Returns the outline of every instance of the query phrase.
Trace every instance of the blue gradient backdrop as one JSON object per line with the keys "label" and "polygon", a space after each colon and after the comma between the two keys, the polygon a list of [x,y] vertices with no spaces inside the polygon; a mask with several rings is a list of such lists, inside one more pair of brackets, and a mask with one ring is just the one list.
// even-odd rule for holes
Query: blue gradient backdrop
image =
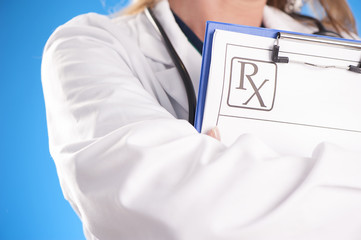
{"label": "blue gradient backdrop", "polygon": [[[0,240],[32,239],[41,240],[67,240],[84,239],[81,223],[68,204],[63,198],[57,176],[55,166],[49,154],[44,104],[40,76],[40,69],[42,50],[47,39],[57,26],[64,23],[76,15],[88,12],[95,12],[106,14],[113,10],[113,6],[119,7],[127,3],[127,0],[56,0],[49,1],[43,0],[24,0],[10,1],[0,0],[0,115]],[[359,23],[361,24],[361,2],[357,0],[348,0]],[[360,25],[357,31],[361,32]]]}

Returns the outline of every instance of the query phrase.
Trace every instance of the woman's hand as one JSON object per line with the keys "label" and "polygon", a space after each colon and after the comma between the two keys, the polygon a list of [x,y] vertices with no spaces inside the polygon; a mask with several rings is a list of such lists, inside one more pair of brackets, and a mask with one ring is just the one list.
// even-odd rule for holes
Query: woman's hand
{"label": "woman's hand", "polygon": [[217,126],[211,129],[212,130],[207,131],[206,135],[210,136],[220,141],[221,141],[221,139],[218,127]]}

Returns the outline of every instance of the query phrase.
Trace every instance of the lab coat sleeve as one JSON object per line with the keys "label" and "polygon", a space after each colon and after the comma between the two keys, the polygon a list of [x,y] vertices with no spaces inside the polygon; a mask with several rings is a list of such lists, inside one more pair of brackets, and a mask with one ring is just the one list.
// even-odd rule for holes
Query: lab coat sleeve
{"label": "lab coat sleeve", "polygon": [[[357,189],[361,187],[361,165],[358,154],[349,153],[345,158],[340,148],[325,144],[318,147],[313,158],[300,158],[280,156],[252,135],[242,135],[232,146],[227,147],[213,138],[200,134],[186,121],[176,119],[159,104],[155,96],[144,89],[132,67],[129,53],[105,27],[88,24],[86,17],[81,17],[56,30],[47,43],[44,53],[42,71],[43,86],[46,105],[51,155],[54,159],[64,195],[80,217],[90,239],[168,239],[237,239],[244,234],[261,234],[252,227],[264,224],[270,219],[287,210],[299,196],[307,195],[308,190],[320,183]],[[337,172],[339,165],[343,170],[342,174]]]}

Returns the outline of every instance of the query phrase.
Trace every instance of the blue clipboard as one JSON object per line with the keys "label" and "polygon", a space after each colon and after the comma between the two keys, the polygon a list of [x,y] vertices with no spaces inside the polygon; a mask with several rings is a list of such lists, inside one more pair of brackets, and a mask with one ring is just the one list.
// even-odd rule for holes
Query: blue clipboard
{"label": "blue clipboard", "polygon": [[[203,49],[202,63],[200,81],[197,104],[195,120],[195,125],[194,125],[198,132],[201,132],[202,126],[204,109],[205,105],[208,82],[209,73],[210,69],[213,39],[214,32],[218,29],[222,30],[242,33],[252,35],[266,37],[276,39],[280,32],[285,33],[296,34],[302,36],[307,36],[328,39],[332,41],[345,42],[359,42],[359,41],[337,38],[325,36],[321,36],[309,34],[305,34],[280,30],[246,26],[240,25],[208,21],[206,27],[205,39]],[[358,68],[361,68],[359,65]]]}

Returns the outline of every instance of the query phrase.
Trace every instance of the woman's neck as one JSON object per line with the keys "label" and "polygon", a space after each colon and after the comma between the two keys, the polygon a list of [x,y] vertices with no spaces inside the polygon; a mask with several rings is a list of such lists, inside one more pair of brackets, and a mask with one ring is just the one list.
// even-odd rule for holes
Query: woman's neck
{"label": "woman's neck", "polygon": [[261,26],[263,14],[263,9],[266,4],[266,0],[169,0],[170,7],[192,30],[197,36],[197,37],[203,41],[205,32],[205,27],[206,21],[214,21],[238,24],[252,26]]}

